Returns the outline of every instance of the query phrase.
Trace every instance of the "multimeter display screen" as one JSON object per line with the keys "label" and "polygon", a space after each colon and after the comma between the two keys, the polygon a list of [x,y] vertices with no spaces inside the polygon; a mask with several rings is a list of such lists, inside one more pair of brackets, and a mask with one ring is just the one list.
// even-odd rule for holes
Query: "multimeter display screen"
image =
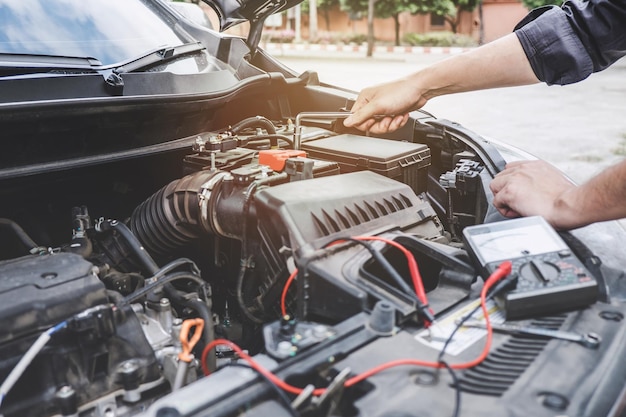
{"label": "multimeter display screen", "polygon": [[543,219],[533,218],[527,218],[491,224],[487,224],[476,227],[467,228],[464,235],[470,243],[481,264],[485,265],[496,261],[517,259],[523,257],[554,252],[567,249],[566,245],[554,231]]}

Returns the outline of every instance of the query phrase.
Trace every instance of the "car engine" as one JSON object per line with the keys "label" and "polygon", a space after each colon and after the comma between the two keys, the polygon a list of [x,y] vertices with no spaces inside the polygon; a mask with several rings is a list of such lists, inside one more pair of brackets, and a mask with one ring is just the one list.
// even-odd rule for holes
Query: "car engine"
{"label": "car engine", "polygon": [[[17,223],[4,218],[5,246],[22,245],[24,255],[1,262],[2,362],[0,374],[6,377],[43,330],[63,324],[63,328],[35,358],[2,403],[4,415],[74,415],[90,409],[93,415],[128,415],[174,387],[188,384],[199,376],[197,360],[191,362],[182,380],[180,375],[181,331],[187,320],[203,319],[200,340],[206,345],[218,335],[238,342],[254,353],[262,350],[261,327],[280,318],[279,299],[288,276],[295,267],[294,259],[319,255],[325,244],[346,237],[400,229],[433,242],[445,240],[441,223],[424,195],[430,156],[427,146],[386,140],[384,145],[396,148],[397,160],[385,161],[391,168],[380,168],[411,180],[414,187],[357,166],[369,155],[354,155],[359,161],[352,167],[336,158],[309,159],[303,151],[280,149],[287,139],[267,118],[249,118],[223,132],[201,134],[194,138],[193,152],[183,158],[185,177],[174,180],[143,201],[123,220],[89,217],[97,207],[73,206],[71,241],[56,248],[39,246]],[[344,281],[342,302],[314,293],[337,289],[333,276],[326,273],[309,291],[307,304],[295,301],[301,291],[291,288],[287,302],[290,311],[335,324],[386,297]],[[354,136],[342,137],[322,129],[310,129],[309,136],[317,137],[316,146],[327,139],[347,141],[350,146],[374,146],[370,153],[378,152],[382,145],[374,139]],[[395,300],[409,310],[410,300]],[[215,369],[215,358],[208,367]]]}
{"label": "car engine", "polygon": [[[445,148],[426,145],[434,127],[423,125],[424,144],[335,132],[322,122],[295,127],[291,121],[272,121],[257,115],[222,130],[186,137],[185,146],[128,163],[83,168],[97,170],[99,180],[92,184],[93,172],[51,176],[44,185],[14,182],[13,195],[18,219],[1,219],[3,259],[0,263],[0,369],[2,416],[118,416],[247,415],[290,415],[272,399],[276,394],[266,385],[259,387],[251,369],[235,369],[237,359],[253,356],[268,369],[283,370],[289,383],[304,387],[310,384],[326,387],[326,394],[292,402],[302,415],[359,415],[354,402],[376,388],[365,381],[343,394],[347,373],[338,371],[331,365],[372,340],[397,333],[398,326],[425,329],[439,313],[456,306],[473,293],[477,274],[459,236],[463,227],[482,222],[488,207],[481,178],[486,168],[477,154],[452,139]],[[404,257],[412,256],[420,267],[422,294],[428,294],[428,303],[413,293],[412,266]],[[31,203],[45,200],[32,193],[41,187],[52,196],[41,210]],[[334,341],[321,362],[320,342]],[[436,377],[432,374],[415,374],[416,384]],[[61,209],[69,212],[67,222],[56,218]]]}

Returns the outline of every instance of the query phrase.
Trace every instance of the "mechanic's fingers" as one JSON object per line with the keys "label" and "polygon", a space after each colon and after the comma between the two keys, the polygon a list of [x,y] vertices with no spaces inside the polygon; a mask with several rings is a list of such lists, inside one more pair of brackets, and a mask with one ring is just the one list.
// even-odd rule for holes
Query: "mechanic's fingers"
{"label": "mechanic's fingers", "polygon": [[489,186],[491,190],[494,194],[500,191],[506,184],[510,182],[512,177],[520,175],[523,175],[523,171],[521,170],[524,166],[535,163],[537,161],[515,161],[513,162],[507,163],[505,169],[500,172],[494,177]]}
{"label": "mechanic's fingers", "polygon": [[507,168],[503,171],[496,175],[490,183],[489,186],[494,195],[492,203],[497,210],[505,217],[520,217],[519,213],[511,208],[517,200],[517,195],[519,191],[518,184],[515,180],[516,175],[515,172],[516,170],[514,165],[511,169],[507,163]]}
{"label": "mechanic's fingers", "polygon": [[526,160],[524,161],[515,161],[507,163],[505,169],[496,175],[496,177],[501,176],[505,176],[509,174],[518,173],[539,172],[547,170],[554,170],[555,168],[550,164],[544,161],[534,160]]}
{"label": "mechanic's fingers", "polygon": [[347,118],[344,122],[345,127],[354,127],[360,130],[376,134],[381,134],[394,131],[404,126],[408,121],[409,117],[408,113],[403,115],[391,116],[373,116],[360,124],[351,123]]}
{"label": "mechanic's fingers", "polygon": [[497,182],[501,182],[501,179],[517,172],[531,161],[516,161],[507,163],[504,169],[494,176],[494,180],[499,179]]}
{"label": "mechanic's fingers", "polygon": [[359,127],[363,125],[371,119],[373,121],[373,116],[377,113],[374,105],[366,101],[361,105],[358,99],[357,101],[351,110],[353,115],[348,116],[344,121],[344,126],[349,127],[355,127],[364,130]]}
{"label": "mechanic's fingers", "polygon": [[506,207],[496,207],[497,211],[502,215],[505,217],[510,218],[514,218],[521,217],[521,215],[517,212],[508,207],[504,206]]}
{"label": "mechanic's fingers", "polygon": [[407,112],[406,114],[400,115],[396,115],[393,119],[390,124],[390,129],[392,130],[396,130],[402,127],[408,122],[409,118],[409,114]]}
{"label": "mechanic's fingers", "polygon": [[501,191],[507,182],[508,181],[506,171],[502,171],[493,178],[489,185],[490,190],[495,194],[496,194]]}
{"label": "mechanic's fingers", "polygon": [[[377,122],[373,124],[371,128],[370,127],[370,132],[377,133],[384,133],[388,131],[390,127],[390,125],[392,121],[392,117],[379,117]],[[372,129],[376,129],[373,132]]]}
{"label": "mechanic's fingers", "polygon": [[[355,102],[352,106],[350,110],[351,113],[359,112],[363,107],[369,103],[369,100],[360,96],[359,96]],[[354,116],[349,116],[349,118],[353,117]]]}
{"label": "mechanic's fingers", "polygon": [[[510,203],[515,200],[515,191],[510,189],[512,187],[506,188],[506,182],[501,187],[497,182],[495,188],[493,185],[494,181],[489,185],[494,193],[494,197],[492,203],[497,210],[505,217],[520,217],[520,213],[511,208]],[[497,191],[493,191],[496,187]]]}
{"label": "mechanic's fingers", "polygon": [[525,165],[538,163],[537,162],[539,161],[529,160],[522,160],[518,161],[513,161],[506,164],[506,169],[510,169]]}
{"label": "mechanic's fingers", "polygon": [[384,134],[389,132],[390,131],[386,124],[379,121],[379,122],[374,123],[369,129],[366,129],[367,134]]}
{"label": "mechanic's fingers", "polygon": [[408,121],[409,117],[407,113],[406,115],[391,116],[387,116],[379,120],[370,127],[368,131],[375,134],[382,134],[391,132],[396,130],[404,126]]}
{"label": "mechanic's fingers", "polygon": [[354,121],[348,122],[348,118],[347,118],[343,120],[344,126],[351,128],[355,128],[362,131],[369,131],[372,127],[373,126],[379,122],[379,120],[372,118],[366,119],[362,122],[356,123]]}

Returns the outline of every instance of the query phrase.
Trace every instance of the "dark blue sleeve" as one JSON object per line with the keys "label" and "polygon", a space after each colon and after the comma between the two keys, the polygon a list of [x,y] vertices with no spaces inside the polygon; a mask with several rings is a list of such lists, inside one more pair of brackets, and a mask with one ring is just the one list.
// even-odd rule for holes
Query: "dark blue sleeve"
{"label": "dark blue sleeve", "polygon": [[518,26],[515,31],[538,79],[548,84],[571,84],[587,78],[591,73],[603,70],[626,54],[626,0],[592,0],[584,1],[567,1],[560,7],[549,7],[531,12]]}

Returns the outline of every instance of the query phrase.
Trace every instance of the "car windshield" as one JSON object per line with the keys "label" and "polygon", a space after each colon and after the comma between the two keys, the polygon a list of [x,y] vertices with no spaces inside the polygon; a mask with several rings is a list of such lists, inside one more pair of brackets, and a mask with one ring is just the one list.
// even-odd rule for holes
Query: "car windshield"
{"label": "car windshield", "polygon": [[0,53],[11,54],[46,55],[73,57],[94,57],[104,65],[112,65],[131,59],[148,51],[165,46],[172,46],[187,42],[168,25],[148,3],[140,0],[84,0],[80,1],[66,0],[0,0]]}

